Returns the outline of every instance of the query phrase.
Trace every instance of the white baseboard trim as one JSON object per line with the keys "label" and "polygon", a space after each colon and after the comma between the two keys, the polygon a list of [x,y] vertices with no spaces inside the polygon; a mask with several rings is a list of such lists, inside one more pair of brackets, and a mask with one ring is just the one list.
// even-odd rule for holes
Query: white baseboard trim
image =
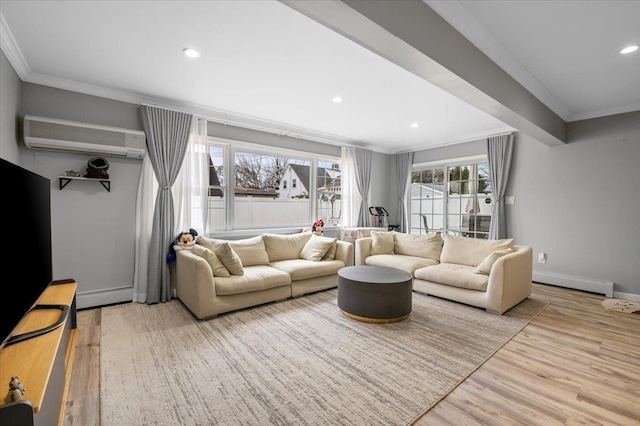
{"label": "white baseboard trim", "polygon": [[103,306],[117,303],[130,302],[133,300],[133,287],[123,287],[106,290],[93,291],[78,293],[76,295],[76,301],[77,309],[82,309]]}
{"label": "white baseboard trim", "polygon": [[616,298],[628,300],[632,301],[636,301],[640,302],[640,295],[638,294],[628,293],[618,292],[614,292],[614,297]]}
{"label": "white baseboard trim", "polygon": [[613,297],[614,293],[614,282],[596,280],[588,278],[568,275],[550,272],[533,271],[533,281],[541,283],[590,292],[594,293],[603,294],[607,297]]}

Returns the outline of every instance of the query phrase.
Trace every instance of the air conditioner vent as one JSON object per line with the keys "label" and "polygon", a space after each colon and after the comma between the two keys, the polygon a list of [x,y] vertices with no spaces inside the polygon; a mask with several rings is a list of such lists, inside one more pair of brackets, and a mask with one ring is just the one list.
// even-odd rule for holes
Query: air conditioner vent
{"label": "air conditioner vent", "polygon": [[144,132],[140,131],[48,118],[31,116],[25,116],[24,121],[24,141],[27,147],[34,149],[40,149],[86,153],[137,158],[143,158],[146,147],[146,137]]}

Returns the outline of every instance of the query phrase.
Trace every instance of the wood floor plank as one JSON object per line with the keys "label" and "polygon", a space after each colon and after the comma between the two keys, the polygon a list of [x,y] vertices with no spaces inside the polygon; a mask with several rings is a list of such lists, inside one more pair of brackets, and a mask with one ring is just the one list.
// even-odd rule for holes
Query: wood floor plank
{"label": "wood floor plank", "polygon": [[100,426],[100,393],[99,384],[100,372],[99,357],[100,335],[100,309],[94,309],[86,311],[79,311],[77,315],[78,329],[78,337],[71,377],[71,383],[66,403],[64,425],[93,426]]}

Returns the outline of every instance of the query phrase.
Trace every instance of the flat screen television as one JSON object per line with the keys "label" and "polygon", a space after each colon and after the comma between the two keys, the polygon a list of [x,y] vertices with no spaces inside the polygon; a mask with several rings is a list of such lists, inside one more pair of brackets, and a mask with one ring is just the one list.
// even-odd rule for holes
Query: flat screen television
{"label": "flat screen television", "polygon": [[0,180],[2,187],[2,212],[5,219],[3,223],[4,233],[7,238],[4,244],[2,260],[3,267],[1,272],[2,292],[0,299],[0,349],[7,344],[19,322],[33,307],[38,298],[52,281],[51,196],[51,180],[5,160],[0,158]]}

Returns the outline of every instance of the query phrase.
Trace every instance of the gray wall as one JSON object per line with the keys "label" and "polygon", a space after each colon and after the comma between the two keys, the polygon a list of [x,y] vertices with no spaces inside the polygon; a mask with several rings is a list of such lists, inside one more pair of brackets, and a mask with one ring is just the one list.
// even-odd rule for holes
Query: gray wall
{"label": "gray wall", "polygon": [[[534,273],[542,281],[556,282],[607,281],[615,283],[614,290],[618,296],[640,295],[640,227],[637,222],[640,212],[640,197],[636,189],[640,182],[640,112],[570,123],[568,127],[569,144],[550,148],[522,133],[516,134],[511,179],[506,194],[515,196],[515,205],[506,205],[508,232],[518,243],[532,246],[534,250]],[[546,264],[537,264],[537,255],[540,251],[548,255]]]}
{"label": "gray wall", "polygon": [[16,124],[18,120],[18,111],[20,107],[20,99],[21,83],[19,78],[3,52],[0,50],[0,157],[15,164],[18,164],[18,149],[19,141]]}
{"label": "gray wall", "polygon": [[[111,188],[110,193],[97,182],[73,181],[60,191],[58,176],[69,170],[85,172],[90,155],[30,150],[20,143],[19,160],[20,165],[52,180],[52,234],[54,279],[72,278],[78,282],[78,307],[81,308],[131,300],[133,287],[135,242],[135,211],[138,182],[142,164],[142,160],[108,157]],[[143,129],[138,105],[130,104],[29,83],[23,83],[20,116],[35,115],[139,130]]]}

